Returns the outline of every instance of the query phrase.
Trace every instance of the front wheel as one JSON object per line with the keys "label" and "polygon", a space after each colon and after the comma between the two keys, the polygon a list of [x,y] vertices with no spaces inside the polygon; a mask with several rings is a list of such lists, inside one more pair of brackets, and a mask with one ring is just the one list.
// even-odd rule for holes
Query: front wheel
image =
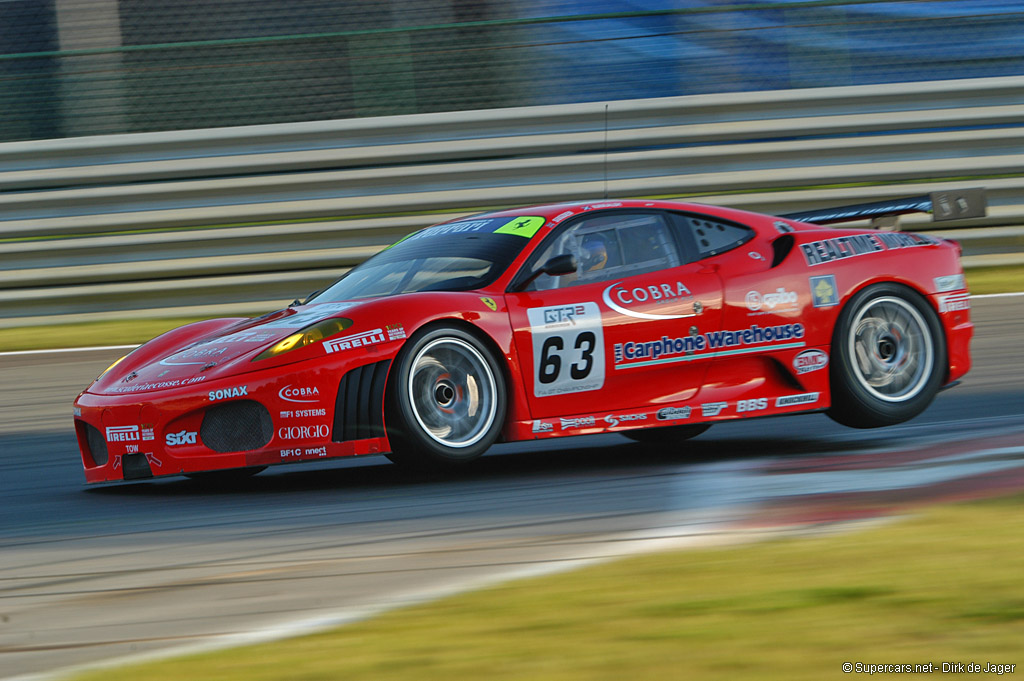
{"label": "front wheel", "polygon": [[946,354],[945,338],[937,315],[921,296],[904,286],[893,284],[879,284],[868,287],[854,295],[840,315],[833,337],[832,351],[835,361],[831,362],[832,405],[828,413],[831,418],[847,426],[866,428],[896,424],[917,416],[931,403],[943,380]]}
{"label": "front wheel", "polygon": [[387,434],[393,451],[387,455],[393,462],[422,467],[441,467],[467,463],[481,456],[497,438],[504,423],[506,408],[504,379],[501,369],[488,349],[471,333],[455,327],[442,327],[414,335],[399,354],[389,382],[387,404]]}

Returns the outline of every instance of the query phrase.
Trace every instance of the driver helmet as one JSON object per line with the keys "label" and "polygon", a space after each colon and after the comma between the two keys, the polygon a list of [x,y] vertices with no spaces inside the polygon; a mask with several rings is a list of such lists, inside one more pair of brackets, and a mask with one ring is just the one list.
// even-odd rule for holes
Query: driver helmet
{"label": "driver helmet", "polygon": [[589,234],[584,237],[580,249],[581,272],[587,272],[600,270],[607,264],[608,258],[608,251],[605,239],[601,234]]}

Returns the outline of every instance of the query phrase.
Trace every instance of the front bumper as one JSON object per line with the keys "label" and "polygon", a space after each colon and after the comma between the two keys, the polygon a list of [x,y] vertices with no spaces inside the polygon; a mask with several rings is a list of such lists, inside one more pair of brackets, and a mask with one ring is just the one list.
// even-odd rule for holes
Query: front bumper
{"label": "front bumper", "polygon": [[390,451],[384,429],[383,402],[390,359],[357,366],[340,376],[336,371],[314,368],[298,371],[290,365],[271,372],[238,376],[178,388],[125,395],[81,394],[74,404],[76,432],[87,483],[91,483],[235,469]]}

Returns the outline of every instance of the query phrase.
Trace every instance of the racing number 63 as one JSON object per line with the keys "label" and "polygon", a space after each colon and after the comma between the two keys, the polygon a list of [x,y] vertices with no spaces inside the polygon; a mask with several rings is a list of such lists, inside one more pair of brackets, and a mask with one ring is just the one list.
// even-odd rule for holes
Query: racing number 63
{"label": "racing number 63", "polygon": [[535,382],[534,391],[536,396],[556,395],[600,389],[604,382],[603,341],[600,313],[596,303],[581,303],[570,305],[533,309],[528,311],[533,339],[535,370]]}
{"label": "racing number 63", "polygon": [[[549,384],[557,381],[562,365],[562,359],[559,353],[564,349],[564,342],[562,336],[551,336],[544,341],[542,347],[538,379],[540,383]],[[585,379],[592,371],[594,364],[593,354],[596,343],[596,335],[591,331],[585,331],[578,334],[573,347],[580,352],[578,360],[570,365],[570,375],[572,380],[576,381]]]}

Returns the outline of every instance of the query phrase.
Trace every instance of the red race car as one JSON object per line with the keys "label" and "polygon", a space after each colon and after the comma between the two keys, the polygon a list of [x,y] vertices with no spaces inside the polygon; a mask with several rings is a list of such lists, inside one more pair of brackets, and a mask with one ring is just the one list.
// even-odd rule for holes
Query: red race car
{"label": "red race car", "polygon": [[75,426],[88,483],[220,471],[248,474],[273,464],[382,453],[397,462],[428,466],[462,464],[480,457],[492,443],[614,432],[639,440],[679,441],[698,434],[717,421],[819,411],[848,426],[871,427],[898,423],[922,413],[939,390],[969,370],[970,306],[957,243],[921,234],[821,227],[821,223],[932,208],[930,196],[782,217],[681,202],[632,200],[560,204],[481,214],[417,231],[371,258],[307,300],[254,319],[214,319],[177,328],[139,347],[109,368],[74,401]]}

